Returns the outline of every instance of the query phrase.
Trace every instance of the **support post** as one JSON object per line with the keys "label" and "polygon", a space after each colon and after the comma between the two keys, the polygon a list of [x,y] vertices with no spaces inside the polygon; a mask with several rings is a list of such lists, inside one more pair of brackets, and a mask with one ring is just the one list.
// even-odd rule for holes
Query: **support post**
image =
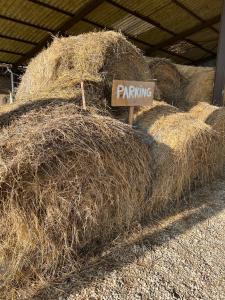
{"label": "support post", "polygon": [[84,83],[85,82],[81,81],[81,86],[82,100],[82,105],[84,110],[86,110],[86,102],[84,88]]}
{"label": "support post", "polygon": [[129,107],[129,125],[133,126],[131,125],[133,125],[133,118],[134,110],[134,106],[130,106],[132,107]]}
{"label": "support post", "polygon": [[223,7],[221,15],[221,23],[219,41],[217,53],[217,61],[215,79],[214,83],[213,100],[213,104],[219,106],[223,106],[223,101],[225,82],[225,0],[224,0]]}

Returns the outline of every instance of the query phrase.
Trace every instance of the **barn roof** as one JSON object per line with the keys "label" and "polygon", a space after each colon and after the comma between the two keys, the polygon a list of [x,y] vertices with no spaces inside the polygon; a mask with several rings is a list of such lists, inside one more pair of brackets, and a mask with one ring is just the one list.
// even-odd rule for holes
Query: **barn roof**
{"label": "barn roof", "polygon": [[76,35],[85,32],[106,29],[112,29],[119,30],[144,51],[147,56],[156,56],[167,57],[178,63],[189,64],[197,64],[216,56],[220,24],[220,18],[223,2],[222,0],[141,0],[78,0],[74,1],[68,0],[0,0],[0,62],[13,64],[17,66],[25,63],[51,41],[54,35]]}

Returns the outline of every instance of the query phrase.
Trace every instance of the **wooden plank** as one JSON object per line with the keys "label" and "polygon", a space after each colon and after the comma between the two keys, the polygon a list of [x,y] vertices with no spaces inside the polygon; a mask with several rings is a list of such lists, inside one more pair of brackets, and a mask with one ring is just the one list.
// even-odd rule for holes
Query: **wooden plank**
{"label": "wooden plank", "polygon": [[219,41],[217,55],[217,62],[215,80],[214,85],[213,100],[213,104],[220,106],[223,106],[223,100],[225,81],[225,1],[224,1],[221,19],[221,24]]}
{"label": "wooden plank", "polygon": [[151,105],[153,101],[154,92],[155,88],[155,83],[154,81],[150,82],[138,81],[116,80],[113,80],[112,92],[111,105],[114,106],[140,106]]}

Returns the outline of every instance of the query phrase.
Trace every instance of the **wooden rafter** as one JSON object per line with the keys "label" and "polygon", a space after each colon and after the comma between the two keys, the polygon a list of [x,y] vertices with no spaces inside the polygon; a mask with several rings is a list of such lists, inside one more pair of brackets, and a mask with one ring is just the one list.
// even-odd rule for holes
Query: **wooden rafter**
{"label": "wooden rafter", "polygon": [[[61,13],[68,16],[72,17],[71,13],[61,9],[49,4],[44,3],[38,0],[28,0],[31,2],[39,5],[50,9]],[[98,28],[110,30],[116,30],[112,27],[107,26],[91,21],[85,17],[81,19],[83,21],[90,24],[91,25]],[[123,32],[123,34],[127,36],[127,38],[134,42],[136,42],[149,47],[151,47],[155,46],[151,44],[135,37],[126,33],[127,32]],[[166,49],[159,49],[162,51],[166,53],[193,63],[193,60],[191,60],[181,55],[175,53]]]}
{"label": "wooden rafter", "polygon": [[49,32],[54,34],[55,32],[56,31],[49,28],[43,26],[37,25],[27,22],[17,19],[13,18],[3,15],[0,14],[0,19],[2,19],[13,22],[19,24],[26,26],[28,26],[34,28],[38,30],[43,30],[41,31]]}
{"label": "wooden rafter", "polygon": [[[126,33],[127,32],[122,32],[128,39],[134,42],[144,45],[148,47],[153,47],[153,45],[149,43],[135,37]],[[165,49],[161,49],[161,51],[168,54],[179,58],[191,62],[189,63],[194,63],[194,61],[183,56],[173,52]],[[96,27],[98,27],[102,29],[113,30],[115,29],[108,27],[107,27],[98,23],[91,21],[87,19],[84,19],[82,20]],[[145,50],[144,52],[146,56],[149,50]]]}
{"label": "wooden rafter", "polygon": [[[117,3],[112,0],[106,0],[108,3],[130,14],[156,27],[161,30],[166,32],[176,37],[177,35],[175,32],[165,27],[161,24],[158,22],[157,22],[148,16],[145,16],[141,14],[136,11],[130,10],[129,8],[125,7],[120,4]],[[212,54],[213,52],[210,50],[199,44],[198,43],[186,38],[185,37],[185,41],[199,48],[208,53]]]}
{"label": "wooden rafter", "polygon": [[[180,1],[176,0],[172,0],[173,4],[174,3],[178,6],[184,10],[189,14],[191,15],[195,18],[199,20],[200,22],[204,24],[205,22],[205,20],[200,17],[200,16],[195,13],[190,9],[182,3]],[[208,27],[212,30],[218,34],[220,32],[211,25],[208,25],[210,26],[206,26]]]}
{"label": "wooden rafter", "polygon": [[21,38],[12,37],[4,34],[0,34],[0,38],[2,38],[18,42],[26,43],[27,44],[34,45],[34,46],[38,44],[36,42],[32,42]]}
{"label": "wooden rafter", "polygon": [[[154,46],[152,50],[149,51],[149,55],[154,52],[162,48],[167,47],[174,44],[179,41],[184,40],[186,37],[196,33],[208,27],[211,25],[218,23],[220,20],[220,15],[218,15],[208,20],[201,24],[197,25],[190,29],[186,30],[175,36]],[[216,53],[211,54],[214,55],[212,54],[216,55]]]}
{"label": "wooden rafter", "polygon": [[24,53],[16,51],[7,50],[3,49],[0,49],[0,52],[11,54],[18,55],[24,55]]}
{"label": "wooden rafter", "polygon": [[[104,0],[91,0],[85,5],[80,8],[68,21],[64,22],[61,26],[57,28],[56,32],[65,32],[91,12],[104,2]],[[49,37],[43,39],[37,46],[32,49],[16,62],[15,65],[19,65],[23,63],[28,59],[32,57],[44,47],[47,43],[51,41],[51,36],[47,36]]]}

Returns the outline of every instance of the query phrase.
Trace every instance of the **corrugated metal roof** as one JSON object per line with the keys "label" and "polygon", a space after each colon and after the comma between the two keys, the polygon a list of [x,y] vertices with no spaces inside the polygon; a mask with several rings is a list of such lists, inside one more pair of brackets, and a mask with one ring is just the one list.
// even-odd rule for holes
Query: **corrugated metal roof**
{"label": "corrugated metal roof", "polygon": [[200,59],[216,53],[216,49],[218,41],[219,19],[223,1],[221,0],[150,0],[144,0],[140,1],[134,0],[78,0],[74,1],[66,0],[0,0],[0,61],[11,63],[24,63],[26,60],[34,55],[50,40],[51,34],[57,34],[57,32],[76,35],[81,33],[95,30],[110,29],[120,30],[147,54],[154,56],[162,56],[171,58],[176,62],[188,63],[192,62],[195,63]]}

